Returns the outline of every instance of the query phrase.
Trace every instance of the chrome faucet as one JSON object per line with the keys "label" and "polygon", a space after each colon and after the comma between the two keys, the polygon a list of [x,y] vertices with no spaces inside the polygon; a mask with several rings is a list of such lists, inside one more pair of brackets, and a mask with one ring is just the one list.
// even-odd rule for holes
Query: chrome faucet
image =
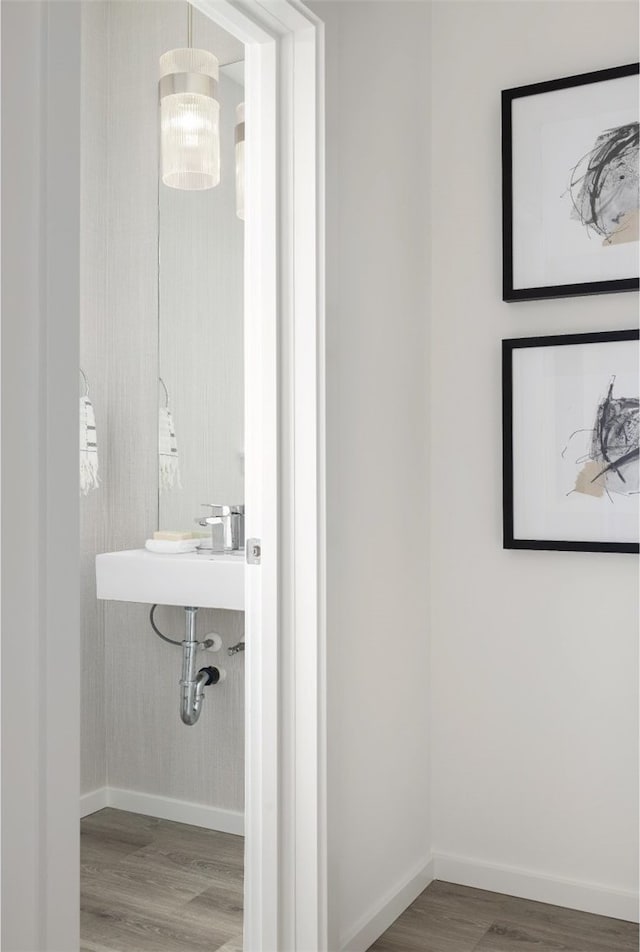
{"label": "chrome faucet", "polygon": [[244,519],[245,509],[244,505],[201,504],[206,508],[211,509],[211,514],[194,519],[199,526],[212,528],[212,548],[213,546],[213,527],[220,524],[223,529],[223,550],[227,552],[236,551],[244,548],[245,541],[244,534]]}

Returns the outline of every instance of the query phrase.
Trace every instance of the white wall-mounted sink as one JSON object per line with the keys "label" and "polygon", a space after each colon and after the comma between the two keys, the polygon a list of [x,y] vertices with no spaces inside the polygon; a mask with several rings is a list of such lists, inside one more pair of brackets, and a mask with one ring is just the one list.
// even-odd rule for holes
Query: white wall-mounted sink
{"label": "white wall-mounted sink", "polygon": [[166,555],[151,553],[144,549],[101,554],[96,557],[97,597],[101,599],[190,607],[244,610],[244,551],[234,554],[203,552]]}

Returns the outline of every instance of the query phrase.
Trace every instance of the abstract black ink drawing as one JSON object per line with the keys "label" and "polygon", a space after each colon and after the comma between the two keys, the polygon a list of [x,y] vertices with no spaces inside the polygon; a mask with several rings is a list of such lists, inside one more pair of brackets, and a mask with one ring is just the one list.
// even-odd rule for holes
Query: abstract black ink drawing
{"label": "abstract black ink drawing", "polygon": [[[576,431],[569,437],[569,443],[580,433],[590,434],[589,451],[574,461],[582,467],[576,478],[575,486],[568,494],[575,492],[597,497],[606,495],[613,501],[611,494],[633,495],[638,493],[640,479],[639,454],[640,401],[635,397],[613,396],[616,378],[614,374],[610,380],[607,391],[596,410],[594,428]],[[562,452],[563,458],[569,446]]]}
{"label": "abstract black ink drawing", "polygon": [[640,204],[639,177],[639,125],[637,121],[614,128],[605,130],[598,136],[592,149],[580,159],[571,172],[569,191],[572,203],[571,217],[583,224],[588,232],[601,237],[603,245],[608,246],[638,240],[638,212]]}
{"label": "abstract black ink drawing", "polygon": [[503,544],[506,549],[530,549],[564,551],[640,553],[640,371],[639,330],[625,330],[507,339],[502,342],[503,417]]}
{"label": "abstract black ink drawing", "polygon": [[624,65],[502,90],[503,301],[520,301],[639,290],[639,211],[640,207],[639,146],[640,109],[638,94],[639,63]]}

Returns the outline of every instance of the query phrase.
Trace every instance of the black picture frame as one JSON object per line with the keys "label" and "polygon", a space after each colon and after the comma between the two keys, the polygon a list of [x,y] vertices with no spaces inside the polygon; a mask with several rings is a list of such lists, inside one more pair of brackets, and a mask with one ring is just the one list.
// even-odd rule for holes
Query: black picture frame
{"label": "black picture frame", "polygon": [[562,284],[514,288],[514,262],[513,243],[514,239],[513,152],[513,137],[512,116],[514,100],[542,94],[549,94],[574,87],[583,86],[638,75],[640,64],[635,63],[508,89],[502,91],[502,191],[503,213],[503,301],[508,302],[557,298],[638,290],[640,286],[640,276],[580,282],[570,282]]}
{"label": "black picture frame", "polygon": [[525,538],[514,537],[514,506],[519,503],[514,497],[514,418],[513,397],[514,391],[513,368],[513,355],[516,350],[526,348],[560,347],[570,345],[587,345],[614,342],[639,342],[639,333],[638,329],[619,331],[504,339],[502,343],[502,411],[503,433],[503,549],[633,553],[637,554],[640,550],[639,542],[617,541],[589,541]]}

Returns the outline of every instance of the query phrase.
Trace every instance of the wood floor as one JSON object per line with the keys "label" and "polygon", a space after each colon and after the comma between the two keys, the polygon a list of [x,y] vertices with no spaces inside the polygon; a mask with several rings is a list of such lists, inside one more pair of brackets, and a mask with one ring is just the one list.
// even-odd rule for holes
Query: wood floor
{"label": "wood floor", "polygon": [[81,952],[242,952],[243,886],[243,838],[108,808],[81,820]]}
{"label": "wood floor", "polygon": [[368,952],[638,952],[639,938],[638,925],[502,895],[436,881],[429,886],[371,948]]}
{"label": "wood floor", "polygon": [[[81,827],[81,952],[242,952],[243,838],[108,808],[83,819]],[[441,882],[433,882],[372,947],[369,952],[638,952],[639,938],[638,925]]]}

